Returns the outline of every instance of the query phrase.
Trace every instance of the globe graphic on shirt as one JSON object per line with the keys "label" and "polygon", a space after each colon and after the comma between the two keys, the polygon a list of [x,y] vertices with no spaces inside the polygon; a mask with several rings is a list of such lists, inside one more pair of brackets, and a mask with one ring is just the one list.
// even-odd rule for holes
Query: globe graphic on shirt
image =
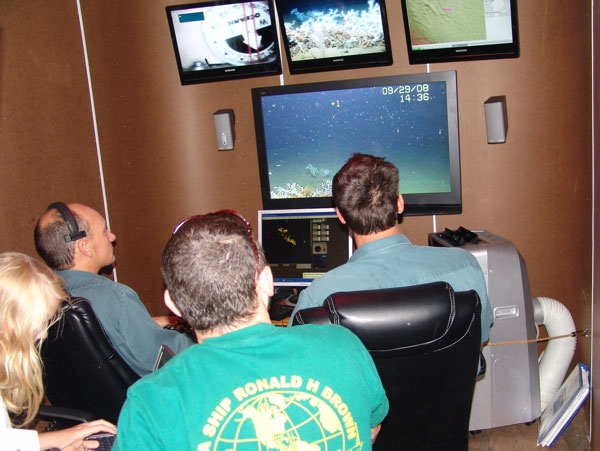
{"label": "globe graphic on shirt", "polygon": [[275,391],[262,394],[248,399],[237,407],[226,419],[215,438],[214,451],[274,450],[321,451],[327,450],[332,451],[359,450],[363,447],[357,432],[353,440],[347,439],[344,427],[334,409],[324,401],[310,394],[290,391]]}

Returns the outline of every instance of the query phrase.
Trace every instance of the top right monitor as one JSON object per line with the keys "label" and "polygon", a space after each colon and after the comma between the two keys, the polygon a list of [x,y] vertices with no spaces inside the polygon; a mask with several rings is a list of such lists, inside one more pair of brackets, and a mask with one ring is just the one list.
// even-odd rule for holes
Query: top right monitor
{"label": "top right monitor", "polygon": [[517,12],[517,0],[401,0],[403,12],[409,60],[410,64],[414,64],[497,58],[514,58],[519,56],[519,46]]}

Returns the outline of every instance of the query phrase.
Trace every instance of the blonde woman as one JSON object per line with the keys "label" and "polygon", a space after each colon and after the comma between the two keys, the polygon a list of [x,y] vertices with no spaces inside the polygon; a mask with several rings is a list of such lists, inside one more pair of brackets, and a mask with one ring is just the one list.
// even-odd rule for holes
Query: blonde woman
{"label": "blonde woman", "polygon": [[[57,317],[61,301],[66,298],[62,280],[44,264],[24,254],[13,252],[0,253],[0,440],[2,450],[43,450],[57,448],[63,450],[95,449],[99,442],[82,440],[87,436],[102,431],[116,434],[116,426],[103,420],[80,424],[72,428],[39,434],[35,431],[15,428],[28,424],[35,418],[44,395],[42,379],[42,366],[39,352],[41,341],[47,336],[47,329]],[[20,420],[12,424],[8,412]]]}

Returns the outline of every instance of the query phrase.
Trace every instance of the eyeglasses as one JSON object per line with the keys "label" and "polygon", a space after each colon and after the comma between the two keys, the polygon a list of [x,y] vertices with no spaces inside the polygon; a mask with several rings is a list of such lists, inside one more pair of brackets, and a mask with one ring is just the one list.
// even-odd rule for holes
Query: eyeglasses
{"label": "eyeglasses", "polygon": [[207,216],[212,216],[227,215],[232,216],[242,223],[245,227],[252,244],[253,249],[255,258],[255,274],[258,274],[259,270],[259,260],[258,249],[256,243],[254,239],[251,225],[247,219],[235,210],[225,209],[210,213],[199,215],[194,215],[187,218],[179,222],[173,230],[172,235],[174,235],[180,230],[183,225],[189,221],[197,218],[201,218]]}

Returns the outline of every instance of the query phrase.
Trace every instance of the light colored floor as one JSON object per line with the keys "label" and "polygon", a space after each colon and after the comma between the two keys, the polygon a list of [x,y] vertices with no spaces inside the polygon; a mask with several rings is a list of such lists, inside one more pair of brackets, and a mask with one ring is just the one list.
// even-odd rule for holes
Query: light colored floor
{"label": "light colored floor", "polygon": [[[469,451],[544,451],[543,447],[537,447],[538,421],[530,425],[522,424],[484,430],[479,433],[470,435],[469,440]],[[588,409],[581,408],[578,413],[570,424],[551,449],[553,451],[582,451],[590,449],[589,438],[589,422]]]}

